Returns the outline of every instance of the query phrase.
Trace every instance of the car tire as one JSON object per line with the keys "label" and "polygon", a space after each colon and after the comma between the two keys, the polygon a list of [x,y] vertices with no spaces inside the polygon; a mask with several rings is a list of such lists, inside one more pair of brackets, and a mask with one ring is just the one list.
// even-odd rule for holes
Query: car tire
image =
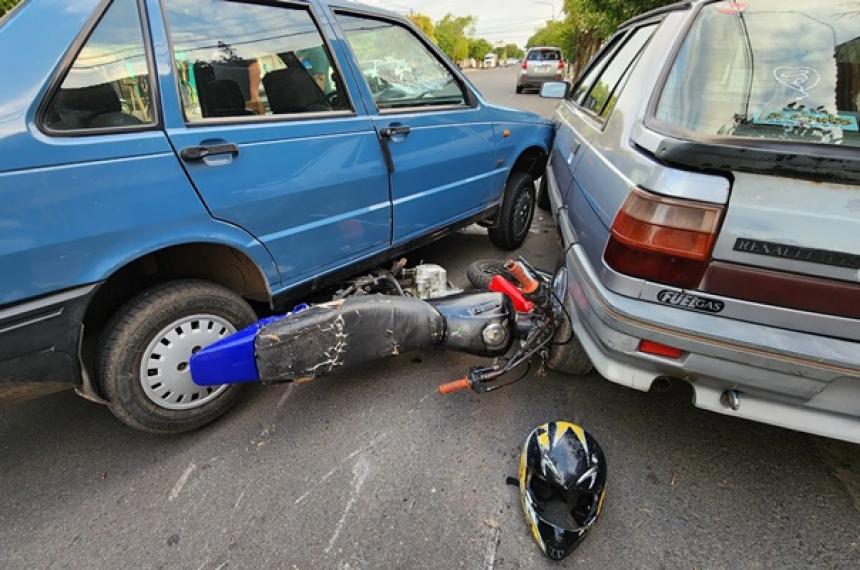
{"label": "car tire", "polygon": [[517,85],[516,89],[516,93],[518,94],[522,94],[524,90],[524,87],[521,85]]}
{"label": "car tire", "polygon": [[241,389],[237,386],[197,387],[191,380],[188,360],[194,352],[255,322],[256,314],[245,300],[228,289],[206,281],[183,280],[170,282],[150,288],[128,302],[113,315],[102,337],[98,371],[99,385],[112,413],[125,424],[140,431],[161,434],[176,434],[200,428],[221,416],[234,405]]}
{"label": "car tire", "polygon": [[536,201],[538,207],[545,211],[551,211],[551,203],[548,188],[548,182],[546,173],[541,179]]}
{"label": "car tire", "polygon": [[516,282],[515,278],[505,267],[505,260],[478,260],[469,265],[467,269],[467,277],[470,283],[474,288],[484,291],[489,290],[490,283],[495,276],[500,275],[512,282]]}
{"label": "car tire", "polygon": [[497,247],[504,250],[514,250],[520,247],[528,235],[534,215],[535,203],[535,195],[534,180],[528,173],[516,172],[509,177],[502,202],[501,211],[498,226],[489,229],[489,240]]}
{"label": "car tire", "polygon": [[566,313],[562,317],[562,321],[557,330],[550,349],[547,364],[547,368],[561,373],[574,376],[583,376],[593,371],[593,365],[583,347],[576,337],[569,317],[575,313],[569,302],[565,302]]}

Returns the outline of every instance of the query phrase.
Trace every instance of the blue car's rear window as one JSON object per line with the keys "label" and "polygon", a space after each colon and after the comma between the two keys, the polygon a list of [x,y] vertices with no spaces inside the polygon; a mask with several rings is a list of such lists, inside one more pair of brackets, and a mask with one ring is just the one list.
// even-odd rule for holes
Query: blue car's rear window
{"label": "blue car's rear window", "polygon": [[860,101],[860,8],[853,2],[842,0],[817,0],[813,2],[792,2],[789,10],[784,0],[755,0],[751,2],[721,2],[704,6],[682,46],[660,98],[656,114],[658,119],[691,134],[709,137],[738,137],[839,145],[860,146],[860,126],[857,121]]}

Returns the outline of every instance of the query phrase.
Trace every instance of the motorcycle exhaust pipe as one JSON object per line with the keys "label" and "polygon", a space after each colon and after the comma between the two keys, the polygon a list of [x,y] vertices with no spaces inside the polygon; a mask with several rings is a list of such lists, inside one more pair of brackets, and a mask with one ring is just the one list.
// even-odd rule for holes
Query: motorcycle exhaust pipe
{"label": "motorcycle exhaust pipe", "polygon": [[507,298],[497,292],[454,296],[430,302],[408,297],[380,296],[355,297],[314,306],[286,316],[266,319],[193,355],[189,363],[194,383],[203,386],[260,382],[266,384],[295,381],[300,382],[330,375],[367,363],[419,349],[442,348],[484,356],[494,356],[506,353],[514,338],[514,312]]}

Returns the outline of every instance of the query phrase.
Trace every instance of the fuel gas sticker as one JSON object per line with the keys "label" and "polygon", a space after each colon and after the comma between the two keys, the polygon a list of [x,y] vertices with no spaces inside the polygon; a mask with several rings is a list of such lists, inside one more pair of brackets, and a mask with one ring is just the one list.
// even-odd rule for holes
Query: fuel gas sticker
{"label": "fuel gas sticker", "polygon": [[683,309],[700,312],[714,313],[712,314],[720,313],[725,309],[725,305],[722,301],[691,295],[686,293],[668,290],[664,290],[659,293],[657,297],[660,303]]}
{"label": "fuel gas sticker", "polygon": [[716,4],[715,7],[718,11],[724,14],[739,14],[747,9],[749,6],[748,2],[740,0],[735,1],[727,1]]}

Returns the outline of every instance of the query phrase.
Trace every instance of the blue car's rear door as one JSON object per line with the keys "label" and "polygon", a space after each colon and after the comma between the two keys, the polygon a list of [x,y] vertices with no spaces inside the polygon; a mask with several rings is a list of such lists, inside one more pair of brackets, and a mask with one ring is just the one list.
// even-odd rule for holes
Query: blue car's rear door
{"label": "blue car's rear door", "polygon": [[269,249],[277,263],[286,287],[390,247],[391,209],[387,172],[373,123],[364,108],[352,77],[342,74],[322,34],[312,7],[306,4],[266,3],[220,0],[162,0],[163,15],[154,0],[149,3],[157,54],[167,132],[198,192],[214,217],[236,224],[259,238]]}
{"label": "blue car's rear door", "polygon": [[339,30],[351,50],[352,63],[370,106],[376,107],[373,119],[389,162],[394,219],[393,240],[396,244],[452,223],[484,210],[500,200],[507,172],[497,161],[493,124],[465,85],[442,59],[415,33],[396,19],[335,8],[334,14]]}

